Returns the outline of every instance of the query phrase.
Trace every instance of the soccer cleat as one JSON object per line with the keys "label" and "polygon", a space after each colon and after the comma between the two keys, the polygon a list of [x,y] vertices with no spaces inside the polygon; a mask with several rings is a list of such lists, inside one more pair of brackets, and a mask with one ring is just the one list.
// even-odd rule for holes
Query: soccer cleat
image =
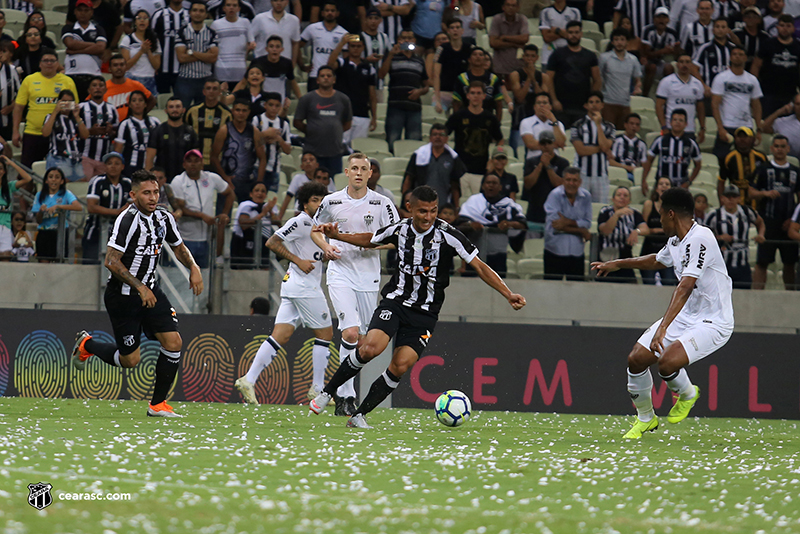
{"label": "soccer cleat", "polygon": [[240,393],[243,399],[246,404],[253,404],[258,405],[259,403],[255,395],[254,385],[247,381],[246,377],[241,377],[235,381],[235,387]]}
{"label": "soccer cleat", "polygon": [[644,432],[650,432],[654,431],[658,428],[659,424],[658,418],[656,417],[649,421],[645,422],[638,419],[638,416],[633,426],[623,437],[626,439],[640,439]]}
{"label": "soccer cleat", "polygon": [[667,417],[667,422],[674,424],[679,422],[686,418],[700,396],[700,391],[699,387],[695,385],[694,387],[695,391],[695,395],[693,398],[685,400],[679,399],[671,409]]}
{"label": "soccer cleat", "polygon": [[374,427],[369,426],[366,421],[364,414],[355,414],[348,419],[346,426],[350,428],[368,429],[372,429]]}
{"label": "soccer cleat", "polygon": [[311,385],[308,391],[307,396],[309,400],[316,398],[321,392],[321,391],[316,385],[312,384]]}
{"label": "soccer cleat", "polygon": [[152,417],[179,418],[183,417],[182,415],[176,414],[171,406],[166,403],[166,401],[162,401],[162,402],[154,406],[151,403],[148,408],[147,416]]}
{"label": "soccer cleat", "polygon": [[329,394],[323,391],[309,402],[309,409],[314,413],[318,415],[324,411],[326,406],[330,402],[331,398]]}
{"label": "soccer cleat", "polygon": [[86,360],[93,355],[84,349],[86,341],[93,338],[86,331],[82,331],[77,334],[72,353],[72,365],[78,370],[85,370]]}

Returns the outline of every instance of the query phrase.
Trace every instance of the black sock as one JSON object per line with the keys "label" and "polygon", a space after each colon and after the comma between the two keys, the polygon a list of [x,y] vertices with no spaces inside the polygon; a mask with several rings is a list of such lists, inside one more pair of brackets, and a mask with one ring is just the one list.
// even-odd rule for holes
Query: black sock
{"label": "black sock", "polygon": [[154,391],[151,404],[154,406],[166,400],[169,390],[173,383],[179,367],[180,361],[180,352],[176,352],[166,351],[162,346],[157,362],[155,372],[155,380]]}
{"label": "black sock", "polygon": [[118,350],[116,345],[108,343],[103,343],[96,341],[93,339],[88,339],[84,344],[85,350],[96,356],[104,362],[112,366],[120,367],[118,359],[114,359]]}
{"label": "black sock", "polygon": [[341,362],[340,366],[336,371],[334,375],[322,391],[327,393],[333,397],[335,395],[338,388],[351,378],[357,375],[366,363],[366,361],[362,360],[357,349],[356,351],[343,361]]}
{"label": "black sock", "polygon": [[387,369],[381,376],[377,378],[370,388],[369,392],[355,413],[365,415],[374,409],[395,390],[399,383],[400,378],[395,376]]}

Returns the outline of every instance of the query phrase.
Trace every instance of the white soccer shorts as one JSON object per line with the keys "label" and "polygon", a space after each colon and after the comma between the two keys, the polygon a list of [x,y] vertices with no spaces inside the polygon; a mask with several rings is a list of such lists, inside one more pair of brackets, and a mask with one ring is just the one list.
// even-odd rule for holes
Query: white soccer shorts
{"label": "white soccer shorts", "polygon": [[[733,330],[717,328],[713,323],[702,322],[689,326],[674,321],[667,330],[663,344],[665,348],[676,341],[680,341],[686,352],[690,363],[691,364],[710,355],[725,345],[731,336]],[[661,318],[651,325],[638,339],[639,344],[650,350],[650,345],[655,333],[664,318]]]}
{"label": "white soccer shorts", "polygon": [[328,286],[329,294],[339,322],[338,327],[340,331],[353,327],[358,327],[360,335],[366,334],[373,314],[377,306],[378,296],[378,291],[357,291],[351,288],[339,286],[334,287]]}
{"label": "white soccer shorts", "polygon": [[12,251],[13,247],[14,236],[12,231],[10,228],[0,224],[0,252],[8,252]]}
{"label": "white soccer shorts", "polygon": [[291,324],[296,328],[301,324],[310,329],[320,329],[332,326],[332,322],[327,301],[323,295],[318,297],[282,297],[281,302],[275,318],[275,324]]}

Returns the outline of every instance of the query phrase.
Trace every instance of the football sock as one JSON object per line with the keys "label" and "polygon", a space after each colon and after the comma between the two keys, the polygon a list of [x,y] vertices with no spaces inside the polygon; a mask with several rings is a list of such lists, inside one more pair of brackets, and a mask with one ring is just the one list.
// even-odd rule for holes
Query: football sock
{"label": "football sock", "polygon": [[337,389],[343,384],[357,375],[366,363],[366,362],[360,358],[357,348],[348,358],[341,363],[334,375],[324,389],[326,393],[332,396],[336,393]]}
{"label": "football sock", "polygon": [[688,400],[695,397],[696,391],[688,376],[684,368],[668,376],[658,374],[666,383],[670,390],[679,394],[682,400]]}
{"label": "football sock", "polygon": [[638,374],[632,374],[628,369],[628,390],[632,400],[637,410],[639,420],[646,422],[652,420],[655,415],[652,400],[653,379],[649,368],[643,372]]}
{"label": "football sock", "polygon": [[252,364],[246,375],[246,380],[252,384],[255,384],[260,374],[265,367],[269,365],[281,347],[270,335],[262,344],[259,348]]}
{"label": "football sock", "polygon": [[[354,379],[351,379],[346,381],[338,388],[337,395],[342,398],[355,397]],[[352,344],[342,340],[340,348],[340,362],[343,363],[346,359],[348,357],[356,352],[357,343]]]}
{"label": "football sock", "polygon": [[155,375],[155,385],[151,405],[154,406],[165,401],[179,368],[181,353],[179,352],[168,351],[162,347],[156,364]]}
{"label": "football sock", "polygon": [[95,355],[104,362],[112,366],[120,367],[119,358],[119,353],[115,344],[97,342],[93,339],[88,339],[84,344],[84,349],[90,353]]}
{"label": "football sock", "polygon": [[318,338],[315,339],[312,351],[313,373],[313,383],[320,391],[324,386],[324,378],[330,352],[329,349],[330,341],[326,341]]}
{"label": "football sock", "polygon": [[397,388],[400,378],[395,376],[387,369],[384,373],[373,382],[367,395],[355,413],[365,415],[373,410]]}

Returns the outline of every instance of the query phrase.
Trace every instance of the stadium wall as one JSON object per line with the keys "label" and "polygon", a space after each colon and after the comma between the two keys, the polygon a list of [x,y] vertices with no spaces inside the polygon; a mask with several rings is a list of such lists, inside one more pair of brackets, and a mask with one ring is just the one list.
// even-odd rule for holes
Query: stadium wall
{"label": "stadium wall", "polygon": [[[445,389],[460,389],[469,395],[476,409],[599,414],[629,414],[633,411],[626,391],[625,358],[641,329],[507,324],[440,322],[425,355],[402,381],[392,400],[395,407],[430,408],[437,395]],[[82,373],[70,367],[70,352],[76,330],[87,329],[101,340],[111,341],[109,320],[104,313],[0,309],[0,395],[55,398],[150,399],[158,343],[145,340],[140,366],[129,370],[112,368],[93,358]],[[796,364],[797,335],[737,333],[721,351],[691,367],[690,374],[703,395],[692,414],[703,416],[800,419],[800,369]],[[179,317],[184,344],[181,369],[170,397],[175,401],[241,402],[232,383],[248,369],[261,342],[273,327],[270,317],[186,315]],[[260,401],[267,403],[303,403],[310,382],[312,335],[297,336],[266,370],[256,388]],[[664,410],[672,396],[657,376],[653,399],[657,410]],[[339,355],[334,351],[327,377],[331,377]]]}

